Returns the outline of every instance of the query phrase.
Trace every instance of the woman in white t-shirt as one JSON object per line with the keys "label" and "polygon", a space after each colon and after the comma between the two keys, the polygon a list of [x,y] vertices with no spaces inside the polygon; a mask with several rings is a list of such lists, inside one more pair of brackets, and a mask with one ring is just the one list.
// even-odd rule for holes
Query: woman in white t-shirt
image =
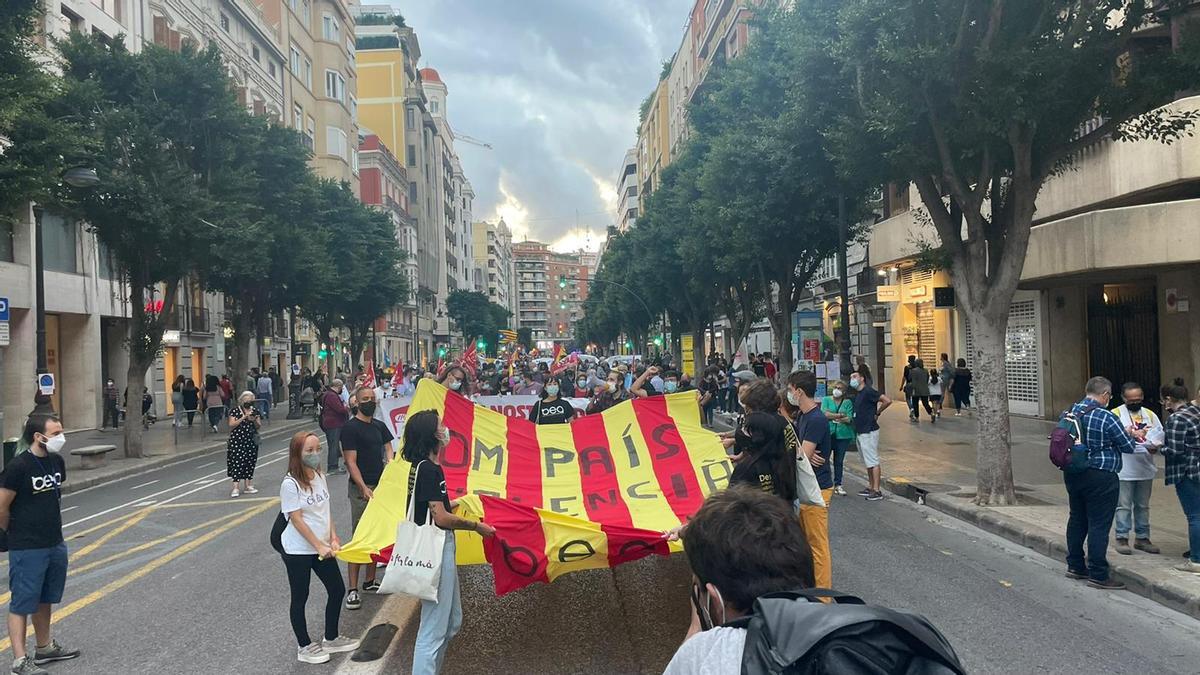
{"label": "woman in white t-shirt", "polygon": [[[342,599],[345,589],[340,568],[334,556],[341,547],[330,517],[330,496],[326,480],[320,469],[323,457],[318,436],[310,432],[298,432],[290,442],[288,472],[280,486],[281,511],[289,522],[281,537],[283,551],[282,556],[287,572],[291,595],[290,619],[298,644],[298,661],[306,663],[322,663],[330,661],[330,654],[356,650],[360,641],[338,635],[338,630]],[[314,571],[327,591],[324,640],[314,643],[309,637],[305,614],[311,575]]]}

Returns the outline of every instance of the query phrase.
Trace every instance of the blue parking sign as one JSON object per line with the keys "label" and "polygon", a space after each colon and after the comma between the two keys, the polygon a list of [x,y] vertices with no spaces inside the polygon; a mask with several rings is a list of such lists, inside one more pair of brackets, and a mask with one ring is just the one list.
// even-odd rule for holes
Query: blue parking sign
{"label": "blue parking sign", "polygon": [[6,297],[0,297],[0,321],[8,322],[10,319],[9,299]]}

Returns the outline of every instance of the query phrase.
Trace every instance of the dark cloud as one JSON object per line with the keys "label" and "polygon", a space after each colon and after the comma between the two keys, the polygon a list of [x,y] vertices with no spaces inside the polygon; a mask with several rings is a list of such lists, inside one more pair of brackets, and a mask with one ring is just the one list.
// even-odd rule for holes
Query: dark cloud
{"label": "dark cloud", "polygon": [[493,0],[391,0],[417,34],[422,50],[422,66],[436,68],[449,89],[448,116],[453,129],[492,144],[492,151],[459,142],[456,147],[476,193],[476,219],[507,213],[522,234],[549,242],[562,242],[575,229],[576,211],[580,225],[599,232],[613,221],[612,184],[626,149],[635,143],[639,103],[656,84],[661,62],[678,47],[693,0],[525,0],[505,2]]}

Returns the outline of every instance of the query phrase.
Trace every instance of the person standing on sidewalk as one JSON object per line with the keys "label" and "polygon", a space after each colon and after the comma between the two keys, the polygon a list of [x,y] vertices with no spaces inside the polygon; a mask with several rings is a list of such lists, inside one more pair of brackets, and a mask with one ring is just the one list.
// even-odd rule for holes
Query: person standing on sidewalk
{"label": "person standing on sidewalk", "polygon": [[795,371],[787,377],[787,397],[790,404],[798,406],[800,413],[792,426],[801,444],[801,451],[810,459],[825,505],[800,504],[800,518],[806,532],[812,555],[816,586],[822,588],[832,588],[832,564],[828,530],[829,506],[833,493],[833,479],[830,467],[832,450],[830,424],[815,397],[817,383],[815,373],[808,371]]}
{"label": "person standing on sidewalk", "polygon": [[103,394],[103,414],[102,429],[107,428],[109,420],[111,419],[113,429],[119,429],[119,410],[118,406],[119,392],[113,380],[109,377],[105,383]]}
{"label": "person standing on sidewalk", "polygon": [[1161,395],[1165,408],[1169,411],[1165,432],[1165,441],[1162,450],[1165,460],[1165,478],[1167,486],[1174,485],[1188,525],[1189,552],[1187,561],[1175,567],[1178,571],[1200,574],[1200,408],[1190,400],[1189,393],[1182,380],[1178,377],[1173,383],[1162,387]]}
{"label": "person standing on sidewalk", "polygon": [[[392,435],[384,422],[374,418],[377,403],[374,388],[361,387],[353,394],[357,407],[355,416],[342,427],[340,433],[340,445],[349,475],[349,496],[351,507],[352,534],[356,529],[369,501],[373,498],[373,491],[378,485],[385,466],[393,459]],[[348,563],[348,589],[345,600],[346,609],[353,610],[361,609],[361,597],[358,585],[361,564]],[[380,587],[376,579],[376,565],[369,564],[366,571],[363,591],[375,591]]]}
{"label": "person standing on sidewalk", "polygon": [[[1069,501],[1069,517],[1066,529],[1068,577],[1076,579],[1088,579],[1088,585],[1098,589],[1115,590],[1125,589],[1125,584],[1110,578],[1107,556],[1108,538],[1112,527],[1120,491],[1118,473],[1123,466],[1122,455],[1133,455],[1136,449],[1133,439],[1106,408],[1112,398],[1112,384],[1107,378],[1096,376],[1087,381],[1084,398],[1073,405],[1071,411],[1077,419],[1081,432],[1078,442],[1087,448],[1088,463],[1086,471],[1070,473],[1064,472],[1063,477]],[[1086,557],[1084,548],[1085,538],[1087,543]]]}
{"label": "person standing on sidewalk", "polygon": [[181,390],[182,396],[183,411],[185,412],[187,420],[187,425],[189,428],[193,426],[194,418],[196,413],[199,409],[199,390],[193,379],[187,377]]}
{"label": "person standing on sidewalk", "polygon": [[939,384],[941,388],[942,396],[938,401],[936,410],[938,415],[940,416],[946,397],[952,395],[955,369],[945,352],[940,355],[940,364],[938,372],[938,376]]}
{"label": "person standing on sidewalk", "polygon": [[[901,388],[904,394],[906,406],[911,409],[911,391],[912,391],[910,374],[914,363],[917,357],[915,355],[909,354],[902,372],[902,379]],[[911,412],[910,417],[911,420]]]}
{"label": "person standing on sidewalk", "polygon": [[[23,439],[30,450],[16,456],[5,466],[0,482],[0,550],[8,551],[10,600],[7,623],[14,656],[11,672],[16,675],[47,675],[39,665],[79,657],[80,651],[65,648],[51,638],[52,605],[61,602],[68,570],[68,551],[62,533],[61,497],[60,486],[67,476],[64,459],[60,455],[66,440],[61,423],[55,416],[30,416],[24,427]],[[35,651],[31,656],[26,649],[27,621],[31,614],[35,635]]]}
{"label": "person standing on sidewalk", "polygon": [[269,420],[271,409],[273,405],[274,387],[270,374],[264,372],[258,376],[256,384],[256,397],[264,420]]}
{"label": "person standing on sidewalk", "polygon": [[334,475],[346,472],[339,467],[341,463],[340,434],[342,429],[350,417],[349,409],[343,402],[341,393],[345,384],[339,379],[334,379],[330,387],[323,392],[321,403],[321,426],[326,436],[327,444],[327,474]]}
{"label": "person standing on sidewalk", "polygon": [[172,385],[170,397],[173,411],[173,426],[178,427],[182,426],[181,421],[183,417],[184,409],[183,389],[185,380],[185,376],[181,374],[175,378]]}
{"label": "person standing on sidewalk", "polygon": [[833,447],[833,494],[845,497],[846,493],[842,486],[844,459],[850,445],[855,437],[853,422],[854,405],[852,400],[846,396],[845,384],[838,379],[830,383],[831,395],[822,398],[821,409],[829,424]]}
{"label": "person standing on sidewalk", "polygon": [[908,376],[909,384],[910,420],[915,423],[919,423],[919,411],[918,404],[922,405],[929,416],[932,424],[937,422],[929,401],[930,393],[930,376],[921,359],[915,359],[911,365]]}
{"label": "person standing on sidewalk", "polygon": [[957,366],[954,372],[952,389],[955,400],[955,416],[961,416],[963,407],[970,408],[970,398],[972,375],[971,371],[967,367],[965,359],[959,358],[957,361]]}
{"label": "person standing on sidewalk", "polygon": [[883,500],[881,489],[881,472],[879,452],[879,431],[878,416],[892,404],[892,399],[877,390],[859,374],[855,372],[850,379],[850,388],[855,392],[854,401],[853,423],[858,449],[868,475],[868,486],[857,495],[871,501]]}
{"label": "person standing on sidewalk", "polygon": [[230,498],[238,498],[242,493],[253,494],[259,492],[252,483],[259,454],[259,439],[258,430],[261,425],[261,416],[255,405],[254,394],[249,391],[244,391],[239,398],[240,405],[232,408],[228,412],[228,419],[230,434],[227,445],[227,475],[233,482]]}
{"label": "person standing on sidewalk", "polygon": [[213,375],[206,376],[205,393],[205,409],[209,426],[215,434],[218,430],[218,425],[226,405],[224,397],[220,387],[218,378]]}
{"label": "person standing on sidewalk", "polygon": [[[1112,411],[1119,419],[1122,427],[1134,438],[1136,445],[1135,454],[1123,458],[1122,467],[1118,475],[1120,481],[1118,503],[1115,514],[1115,530],[1116,550],[1122,555],[1131,555],[1134,548],[1152,554],[1158,554],[1161,550],[1150,541],[1150,526],[1149,521],[1152,486],[1157,473],[1154,457],[1164,440],[1164,427],[1152,410],[1143,407],[1144,393],[1140,385],[1130,381],[1122,386],[1123,404]],[[1132,524],[1136,538],[1132,549],[1129,545],[1128,537]]]}

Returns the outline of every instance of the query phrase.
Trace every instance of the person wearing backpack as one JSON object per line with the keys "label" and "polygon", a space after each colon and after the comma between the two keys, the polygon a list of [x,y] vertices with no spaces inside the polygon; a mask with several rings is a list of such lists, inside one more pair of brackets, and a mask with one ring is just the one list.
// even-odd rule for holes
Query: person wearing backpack
{"label": "person wearing backpack", "polygon": [[[707,673],[871,673],[959,675],[965,672],[951,646],[937,630],[921,617],[863,604],[860,599],[828,591],[812,591],[813,566],[803,527],[791,515],[788,505],[768,494],[742,486],[734,486],[709,496],[681,533],[693,577],[691,593],[691,622],[685,639],[665,669],[664,675]],[[814,601],[822,598],[835,600],[833,605]]]}
{"label": "person wearing backpack", "polygon": [[1087,381],[1084,397],[1062,417],[1074,416],[1079,426],[1078,444],[1086,449],[1086,464],[1078,468],[1064,468],[1063,477],[1069,501],[1069,517],[1066,529],[1068,578],[1087,579],[1090,587],[1107,590],[1124,590],[1125,584],[1110,578],[1107,557],[1108,538],[1114,519],[1120,491],[1118,474],[1123,466],[1122,456],[1136,453],[1136,445],[1116,416],[1106,409],[1112,398],[1112,384],[1107,378],[1096,376]]}
{"label": "person wearing backpack", "polygon": [[1165,481],[1168,486],[1174,485],[1188,525],[1189,552],[1187,561],[1173,568],[1179,571],[1200,575],[1200,408],[1192,401],[1182,379],[1177,377],[1171,385],[1164,385],[1160,391],[1164,406],[1169,411],[1162,453],[1165,459]]}

